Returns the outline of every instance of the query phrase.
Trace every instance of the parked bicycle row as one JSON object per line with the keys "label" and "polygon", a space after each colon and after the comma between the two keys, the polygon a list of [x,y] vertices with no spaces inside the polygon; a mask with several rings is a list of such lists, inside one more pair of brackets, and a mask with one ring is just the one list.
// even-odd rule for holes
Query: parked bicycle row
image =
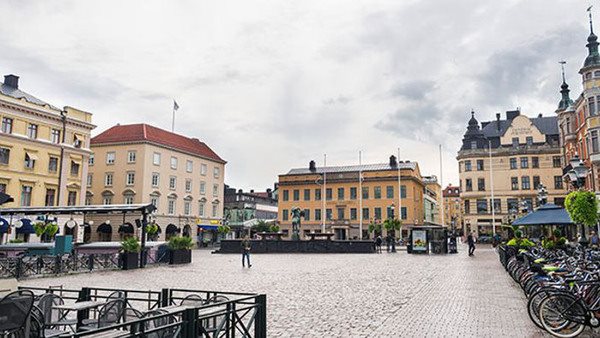
{"label": "parked bicycle row", "polygon": [[555,336],[565,338],[579,336],[586,328],[593,330],[600,327],[600,250],[587,248],[566,246],[560,249],[549,250],[539,246],[522,249],[512,246],[499,246],[499,258],[508,273],[521,287],[528,299],[527,309],[530,318],[535,325]]}

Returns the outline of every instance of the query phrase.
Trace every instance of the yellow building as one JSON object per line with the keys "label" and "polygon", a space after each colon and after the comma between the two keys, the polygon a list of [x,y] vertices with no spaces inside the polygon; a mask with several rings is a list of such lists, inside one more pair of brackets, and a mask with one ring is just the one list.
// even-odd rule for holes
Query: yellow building
{"label": "yellow building", "polygon": [[460,188],[457,186],[448,185],[443,191],[443,203],[445,212],[444,217],[444,224],[451,229],[456,230],[462,229],[462,212],[461,207],[462,205],[460,197]]}
{"label": "yellow building", "polygon": [[[86,204],[124,204],[153,203],[158,209],[150,216],[161,229],[160,240],[175,234],[185,234],[195,237],[197,228],[207,231],[206,236],[211,236],[223,217],[224,180],[225,161],[203,142],[195,138],[191,138],[145,124],[134,124],[130,125],[116,125],[95,136],[92,140],[93,157],[90,163],[90,172],[87,178],[88,192]],[[136,216],[111,215],[107,216],[89,216],[94,223],[91,229],[90,240],[117,240],[120,236],[136,231],[135,222]]]}
{"label": "yellow building", "polygon": [[0,115],[1,121],[0,144],[0,190],[14,197],[15,202],[4,205],[8,207],[35,206],[78,205],[84,203],[86,187],[82,180],[87,174],[88,168],[90,133],[95,127],[91,122],[91,114],[71,107],[57,108],[20,90],[18,83],[19,78],[14,75],[7,75],[0,87]]}
{"label": "yellow building", "polygon": [[[423,224],[424,208],[423,196],[424,186],[418,164],[410,161],[398,162],[393,155],[389,163],[318,168],[312,160],[307,168],[292,169],[288,173],[279,176],[279,190],[278,219],[282,230],[286,237],[291,237],[292,229],[290,210],[296,206],[305,211],[301,226],[301,238],[305,238],[309,232],[319,233],[323,231],[335,234],[335,239],[347,239],[360,238],[361,214],[362,216],[362,238],[369,238],[368,226],[372,222],[379,222],[393,216],[397,217],[401,215],[403,223],[403,233],[411,226]],[[400,202],[398,194],[401,189],[402,197]],[[398,172],[402,173],[399,184]],[[364,180],[359,182],[360,175]]]}

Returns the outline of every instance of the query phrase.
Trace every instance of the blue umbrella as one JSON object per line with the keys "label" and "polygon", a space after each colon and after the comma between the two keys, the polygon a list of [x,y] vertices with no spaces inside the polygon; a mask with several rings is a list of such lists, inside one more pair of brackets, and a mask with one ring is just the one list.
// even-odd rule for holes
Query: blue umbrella
{"label": "blue umbrella", "polygon": [[550,203],[546,203],[548,204],[543,205],[536,210],[514,221],[511,225],[522,226],[545,225],[571,225],[575,224],[568,213],[565,209],[559,206]]}

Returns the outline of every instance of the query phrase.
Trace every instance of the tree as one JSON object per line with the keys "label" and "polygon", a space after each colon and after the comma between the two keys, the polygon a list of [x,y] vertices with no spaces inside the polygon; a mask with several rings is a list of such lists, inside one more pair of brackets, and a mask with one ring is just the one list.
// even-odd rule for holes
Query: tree
{"label": "tree", "polygon": [[264,232],[269,232],[271,231],[271,227],[268,223],[263,220],[259,220],[256,224],[252,226],[252,231],[259,233]]}
{"label": "tree", "polygon": [[568,194],[565,200],[565,206],[569,214],[574,222],[588,226],[594,226],[598,220],[598,203],[595,195],[593,192],[580,190],[578,191],[574,191]]}
{"label": "tree", "polygon": [[380,234],[382,231],[382,224],[378,222],[374,222],[374,221],[370,223],[368,227],[368,231],[371,233]]}
{"label": "tree", "polygon": [[401,230],[402,222],[398,219],[386,219],[383,224],[384,227],[388,233],[392,233],[395,238],[395,232]]}

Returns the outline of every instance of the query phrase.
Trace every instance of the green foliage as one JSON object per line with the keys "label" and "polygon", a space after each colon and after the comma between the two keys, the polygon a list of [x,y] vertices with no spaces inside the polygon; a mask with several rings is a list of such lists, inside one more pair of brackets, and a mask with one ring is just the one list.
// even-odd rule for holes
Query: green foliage
{"label": "green foliage", "polygon": [[574,191],[568,194],[565,200],[565,207],[575,223],[582,224],[589,226],[592,226],[596,224],[598,220],[598,203],[595,195],[593,192],[580,190],[578,191]]}
{"label": "green foliage", "polygon": [[141,248],[140,244],[135,237],[126,237],[121,243],[121,250],[126,253],[135,253],[140,252]]}
{"label": "green foliage", "polygon": [[9,243],[13,244],[24,243],[24,241],[20,239],[12,239],[8,241],[10,242]]}
{"label": "green foliage", "polygon": [[227,225],[219,225],[217,229],[219,234],[229,234],[227,233],[231,232],[231,228]]}
{"label": "green foliage", "polygon": [[522,236],[522,232],[521,230],[518,230],[514,231],[514,236],[518,239],[520,239]]}
{"label": "green foliage", "polygon": [[193,241],[191,237],[183,236],[173,236],[175,237],[171,237],[168,243],[168,247],[172,250],[187,250],[192,249],[194,245]]}
{"label": "green foliage", "polygon": [[150,236],[156,235],[158,232],[158,225],[155,223],[148,223],[146,227],[146,233]]}
{"label": "green foliage", "polygon": [[59,228],[57,224],[53,222],[52,223],[36,222],[33,226],[35,232],[38,237],[42,237],[44,234],[46,238],[50,239],[54,237],[57,232],[58,232]]}
{"label": "green foliage", "polygon": [[55,223],[50,223],[46,225],[46,227],[45,231],[46,235],[52,238],[55,236],[59,229],[58,225]]}
{"label": "green foliage", "polygon": [[556,247],[556,243],[554,240],[548,239],[544,239],[543,241],[542,239],[542,244],[543,248],[550,250],[555,248]]}
{"label": "green foliage", "polygon": [[270,226],[270,232],[272,232],[276,233],[280,232],[280,227],[276,224],[274,224]]}
{"label": "green foliage", "polygon": [[565,245],[567,241],[565,237],[562,237],[558,239],[556,243],[557,245],[557,246],[561,247]]}
{"label": "green foliage", "polygon": [[368,229],[370,233],[376,232],[377,233],[381,233],[382,229],[382,224],[380,223],[373,222],[369,224]]}
{"label": "green foliage", "polygon": [[561,231],[560,229],[556,229],[553,231],[553,235],[557,238],[561,237],[562,235]]}
{"label": "green foliage", "polygon": [[525,238],[514,238],[507,242],[508,247],[509,246],[514,246],[520,248],[527,248],[535,246],[535,243],[531,242],[529,239]]}
{"label": "green foliage", "polygon": [[44,235],[45,229],[45,223],[43,222],[35,222],[33,226],[35,232],[38,237],[41,237],[43,233]]}
{"label": "green foliage", "polygon": [[263,220],[259,220],[256,224],[252,226],[252,230],[259,233],[262,232],[270,232],[271,230],[271,228],[269,224]]}
{"label": "green foliage", "polygon": [[384,228],[388,231],[392,231],[393,230],[398,231],[401,229],[401,225],[402,225],[401,221],[397,219],[386,219],[383,223]]}

